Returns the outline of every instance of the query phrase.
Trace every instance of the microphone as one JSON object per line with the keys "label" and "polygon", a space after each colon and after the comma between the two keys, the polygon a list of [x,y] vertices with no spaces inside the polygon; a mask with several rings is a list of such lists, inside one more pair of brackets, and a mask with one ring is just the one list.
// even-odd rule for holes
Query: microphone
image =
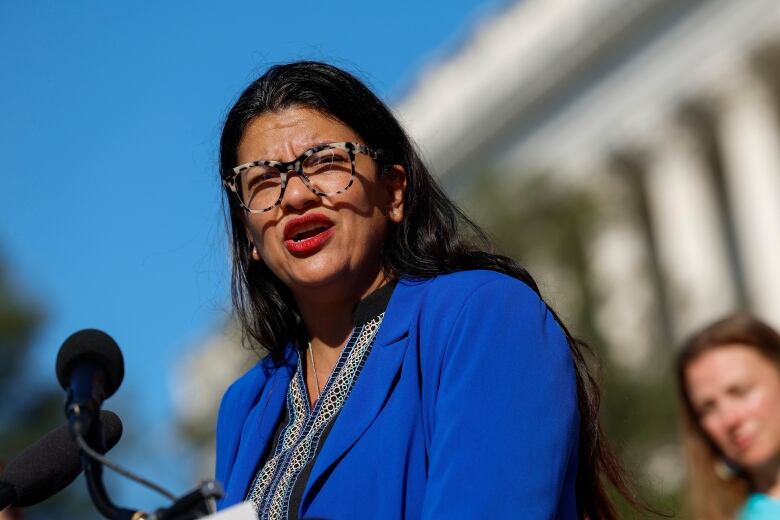
{"label": "microphone", "polygon": [[[99,512],[106,518],[129,520],[149,517],[148,513],[116,506],[108,496],[102,479],[103,465],[161,494],[174,502],[170,507],[158,509],[151,518],[178,520],[201,517],[208,509],[208,501],[222,496],[221,486],[208,481],[192,492],[179,498],[163,488],[108,460],[92,448],[100,444],[100,424],[93,428],[92,424],[104,400],[111,396],[121,384],[124,374],[124,364],[121,352],[115,341],[106,333],[96,329],[84,329],[73,334],[65,340],[57,355],[56,372],[59,383],[67,393],[65,409],[71,433],[80,452],[80,461],[84,471],[90,496]],[[8,489],[0,478],[0,506],[3,496],[8,494]],[[58,490],[71,482],[78,472],[77,468]]]}
{"label": "microphone", "polygon": [[[36,504],[54,495],[69,485],[77,477],[81,470],[80,449],[70,433],[69,425],[65,424],[48,433],[9,462],[0,474],[0,511],[9,505],[24,507]],[[101,450],[104,454],[116,445],[122,434],[122,423],[117,415],[109,411],[102,411],[100,415],[100,424],[103,436],[101,445],[106,448]]]}
{"label": "microphone", "polygon": [[93,419],[99,411],[103,401],[112,395],[119,387],[124,376],[124,364],[121,352],[115,341],[106,333],[96,329],[84,329],[73,334],[65,340],[58,353],[56,363],[56,375],[61,386],[67,393],[65,410],[73,435],[87,437],[91,429]]}

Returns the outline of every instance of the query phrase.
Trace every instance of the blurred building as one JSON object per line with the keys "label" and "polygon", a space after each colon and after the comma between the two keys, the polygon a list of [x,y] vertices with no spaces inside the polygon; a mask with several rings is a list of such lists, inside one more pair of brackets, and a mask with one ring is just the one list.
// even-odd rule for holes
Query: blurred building
{"label": "blurred building", "polygon": [[488,171],[508,172],[507,184],[528,172],[543,171],[559,177],[562,186],[574,184],[597,195],[607,217],[591,241],[590,263],[602,300],[598,312],[601,332],[627,364],[641,364],[650,345],[641,343],[648,316],[656,316],[669,343],[676,343],[694,329],[736,307],[745,307],[780,327],[780,159],[779,125],[780,3],[770,0],[528,0],[511,5],[499,16],[478,26],[472,37],[448,57],[424,71],[397,108],[407,127],[444,183],[454,190]]}
{"label": "blurred building", "polygon": [[201,343],[193,346],[174,368],[170,378],[171,383],[170,388],[178,432],[197,450],[195,467],[194,471],[197,478],[210,478],[214,475],[216,415],[222,395],[232,381],[252,366],[259,359],[256,354],[242,347],[241,333],[236,322],[231,320],[222,327]]}
{"label": "blurred building", "polygon": [[[490,172],[510,185],[532,172],[547,172],[564,189],[586,190],[598,200],[602,218],[588,242],[588,266],[599,294],[596,322],[618,364],[637,371],[646,366],[660,330],[666,345],[676,344],[693,329],[739,306],[750,309],[780,327],[780,72],[780,3],[773,0],[527,0],[507,5],[504,10],[479,23],[458,47],[426,68],[398,104],[396,110],[444,185],[455,194]],[[246,361],[230,361],[238,349],[233,333],[218,334],[203,345],[178,372],[179,410],[186,430],[212,428],[219,397]],[[656,464],[676,465],[675,456],[657,457]]]}

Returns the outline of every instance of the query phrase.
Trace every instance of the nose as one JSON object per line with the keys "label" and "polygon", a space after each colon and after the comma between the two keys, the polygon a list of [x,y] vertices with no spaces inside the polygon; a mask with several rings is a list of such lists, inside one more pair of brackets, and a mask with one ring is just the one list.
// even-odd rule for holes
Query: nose
{"label": "nose", "polygon": [[298,173],[294,170],[287,171],[287,181],[283,197],[280,204],[282,209],[295,211],[303,209],[314,204],[319,200],[319,196],[312,192]]}

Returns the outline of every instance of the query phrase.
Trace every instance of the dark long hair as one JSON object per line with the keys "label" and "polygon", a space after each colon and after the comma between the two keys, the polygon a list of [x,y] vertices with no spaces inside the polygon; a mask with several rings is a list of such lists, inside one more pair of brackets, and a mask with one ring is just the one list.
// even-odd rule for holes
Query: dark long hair
{"label": "dark long hair", "polygon": [[676,371],[680,401],[681,432],[688,468],[688,480],[690,505],[695,518],[711,520],[724,520],[732,518],[747,499],[750,485],[746,475],[725,465],[720,450],[706,434],[702,428],[689,396],[685,378],[687,368],[704,353],[728,346],[738,345],[750,347],[760,354],[780,372],[780,334],[767,324],[748,314],[741,312],[729,315],[706,326],[688,339],[677,357]]}
{"label": "dark long hair", "polygon": [[[537,285],[529,273],[512,259],[495,253],[486,236],[445,194],[430,174],[411,141],[386,105],[354,76],[327,64],[305,61],[273,66],[245,90],[227,115],[220,143],[220,164],[222,177],[230,175],[237,162],[237,149],[247,124],[261,114],[296,107],[311,108],[336,119],[355,131],[368,147],[385,151],[387,164],[403,166],[408,178],[404,196],[404,217],[399,225],[390,224],[381,254],[386,275],[425,278],[463,270],[484,269],[500,272],[521,280],[539,294]],[[244,231],[244,213],[233,196],[225,189],[228,217],[232,233],[232,298],[245,333],[252,342],[265,348],[273,358],[280,359],[287,342],[300,344],[305,335],[300,317],[290,292],[263,262],[250,261],[251,247]],[[550,309],[566,335],[576,370],[580,424],[577,487],[578,500],[583,516],[592,519],[614,519],[618,516],[605,488],[609,481],[633,506],[637,503],[620,465],[607,444],[599,418],[600,395],[597,383],[585,360],[586,345],[574,338],[556,314]]]}

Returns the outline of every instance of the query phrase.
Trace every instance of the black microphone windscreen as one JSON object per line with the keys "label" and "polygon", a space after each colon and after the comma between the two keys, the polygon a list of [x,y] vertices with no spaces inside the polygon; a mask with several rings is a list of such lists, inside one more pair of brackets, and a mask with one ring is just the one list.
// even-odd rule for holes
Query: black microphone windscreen
{"label": "black microphone windscreen", "polygon": [[[0,475],[0,490],[8,490],[9,486],[13,491],[14,496],[9,503],[20,508],[36,504],[56,494],[75,480],[81,470],[80,450],[72,436],[68,424],[64,424],[48,433],[9,462]],[[109,411],[100,412],[105,449],[97,450],[104,453],[114,447],[122,435],[122,423],[117,415]]]}
{"label": "black microphone windscreen", "polygon": [[81,361],[90,361],[98,364],[104,370],[107,381],[104,389],[106,398],[110,397],[119,387],[124,376],[124,364],[122,354],[116,342],[105,332],[95,329],[84,329],[73,334],[66,339],[58,352],[56,363],[56,371],[58,380],[62,388],[67,390],[70,383],[69,379],[76,362]]}

